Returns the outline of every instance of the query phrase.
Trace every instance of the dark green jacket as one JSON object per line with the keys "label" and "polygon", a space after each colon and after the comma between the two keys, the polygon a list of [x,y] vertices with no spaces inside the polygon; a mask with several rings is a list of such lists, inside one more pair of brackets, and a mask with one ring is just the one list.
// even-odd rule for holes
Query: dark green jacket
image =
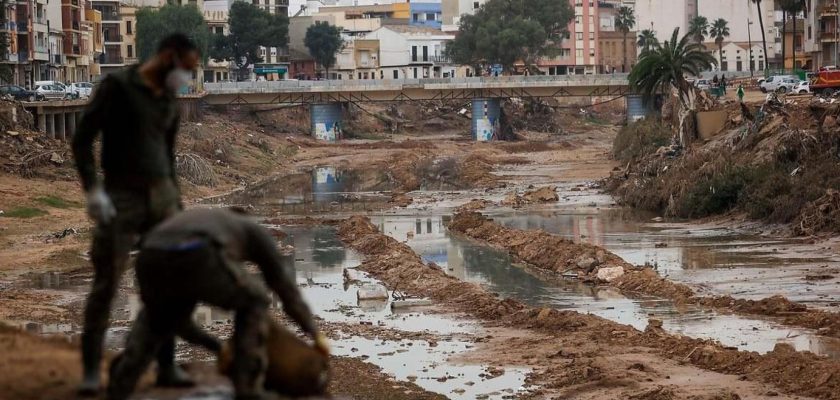
{"label": "dark green jacket", "polygon": [[144,84],[138,72],[138,66],[133,66],[122,71],[106,76],[100,84],[80,121],[72,143],[73,153],[83,186],[86,191],[97,183],[93,144],[97,136],[102,133],[101,165],[104,171],[106,187],[124,182],[143,183],[153,182],[168,178],[176,182],[174,147],[179,120],[177,103],[174,94],[167,92],[159,98]]}

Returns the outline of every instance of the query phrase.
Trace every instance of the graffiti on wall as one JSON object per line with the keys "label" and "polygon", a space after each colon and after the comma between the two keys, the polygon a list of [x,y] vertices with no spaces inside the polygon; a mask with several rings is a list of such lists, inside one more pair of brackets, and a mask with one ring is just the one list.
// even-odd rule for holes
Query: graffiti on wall
{"label": "graffiti on wall", "polygon": [[342,137],[342,132],[340,122],[335,122],[315,123],[315,133],[314,131],[315,138],[319,140],[332,141],[340,140]]}
{"label": "graffiti on wall", "polygon": [[476,121],[476,141],[490,141],[494,139],[499,131],[499,123],[498,118],[492,118],[486,116],[477,120]]}

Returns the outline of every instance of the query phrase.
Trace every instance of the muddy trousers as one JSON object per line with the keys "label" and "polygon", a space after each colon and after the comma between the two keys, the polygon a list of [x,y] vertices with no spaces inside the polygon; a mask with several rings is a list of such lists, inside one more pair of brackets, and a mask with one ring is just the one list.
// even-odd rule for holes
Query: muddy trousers
{"label": "muddy trousers", "polygon": [[267,366],[267,352],[265,345],[268,333],[268,320],[269,298],[263,289],[240,268],[227,262],[217,247],[211,243],[204,241],[198,247],[186,250],[143,249],[139,255],[136,268],[144,309],[133,325],[127,340],[125,350],[112,364],[107,400],[122,400],[128,398],[158,349],[177,335],[189,341],[202,343],[201,334],[197,334],[190,317],[198,302],[202,302],[235,312],[233,343],[234,354],[231,375],[237,399],[262,399],[265,370]]}
{"label": "muddy trousers", "polygon": [[[124,271],[127,267],[129,252],[140,236],[156,224],[179,210],[178,190],[170,180],[164,180],[141,188],[127,188],[109,187],[107,191],[117,211],[117,215],[111,223],[97,225],[94,234],[91,255],[95,275],[92,287],[86,302],[83,333],[81,340],[83,368],[86,376],[98,374],[103,352],[103,342],[109,323],[111,307]],[[159,368],[165,370],[174,368],[174,342],[163,344],[158,358]]]}

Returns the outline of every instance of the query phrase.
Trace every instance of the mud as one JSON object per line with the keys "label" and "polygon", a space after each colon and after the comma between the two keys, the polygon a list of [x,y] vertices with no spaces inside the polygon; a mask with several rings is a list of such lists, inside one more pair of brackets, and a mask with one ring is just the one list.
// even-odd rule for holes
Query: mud
{"label": "mud", "polygon": [[[575,373],[564,370],[545,380],[550,380],[554,386],[565,387],[583,382],[597,382],[604,384],[604,376],[612,376],[616,367],[597,362],[598,358],[617,351],[624,354],[631,350],[627,346],[642,346],[654,349],[664,356],[716,372],[744,375],[749,379],[777,385],[785,392],[828,399],[840,398],[840,383],[830,378],[840,373],[840,363],[810,354],[789,351],[789,347],[781,346],[765,355],[728,349],[713,342],[667,334],[659,328],[652,327],[644,332],[594,316],[545,308],[532,308],[512,299],[501,299],[490,294],[479,286],[462,282],[450,276],[433,264],[425,264],[408,246],[380,233],[365,217],[353,217],[339,225],[339,234],[342,240],[369,257],[359,268],[369,272],[391,287],[398,286],[403,290],[432,298],[447,306],[500,325],[541,332],[564,342],[598,347],[584,357],[575,357]],[[618,350],[614,346],[625,346]],[[627,376],[626,372],[617,375]]]}
{"label": "mud", "polygon": [[698,296],[690,286],[666,279],[650,268],[633,266],[614,254],[600,247],[586,244],[576,244],[569,240],[541,231],[530,231],[506,228],[475,212],[463,212],[456,215],[449,226],[451,230],[504,249],[515,257],[539,269],[567,276],[572,273],[585,281],[598,281],[597,273],[600,269],[622,267],[625,274],[608,284],[625,292],[636,293],[670,299],[679,304],[695,304],[741,314],[777,317],[786,325],[815,329],[820,334],[833,337],[840,337],[840,314],[822,310],[810,309],[805,305],[792,302],[780,296],[758,300],[738,299],[728,296]]}
{"label": "mud", "polygon": [[512,191],[500,205],[516,208],[534,204],[550,203],[559,201],[559,197],[556,191],[556,187],[545,187],[527,190],[521,194]]}

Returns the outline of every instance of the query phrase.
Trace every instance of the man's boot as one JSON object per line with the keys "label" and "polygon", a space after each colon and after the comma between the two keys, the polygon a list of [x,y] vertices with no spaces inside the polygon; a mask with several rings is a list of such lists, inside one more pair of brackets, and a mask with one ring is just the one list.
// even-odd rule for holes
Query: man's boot
{"label": "man's boot", "polygon": [[158,353],[158,372],[156,385],[162,387],[182,388],[195,386],[195,382],[184,369],[177,365],[174,361],[174,355],[175,345],[173,336],[172,340],[168,340],[161,348]]}

